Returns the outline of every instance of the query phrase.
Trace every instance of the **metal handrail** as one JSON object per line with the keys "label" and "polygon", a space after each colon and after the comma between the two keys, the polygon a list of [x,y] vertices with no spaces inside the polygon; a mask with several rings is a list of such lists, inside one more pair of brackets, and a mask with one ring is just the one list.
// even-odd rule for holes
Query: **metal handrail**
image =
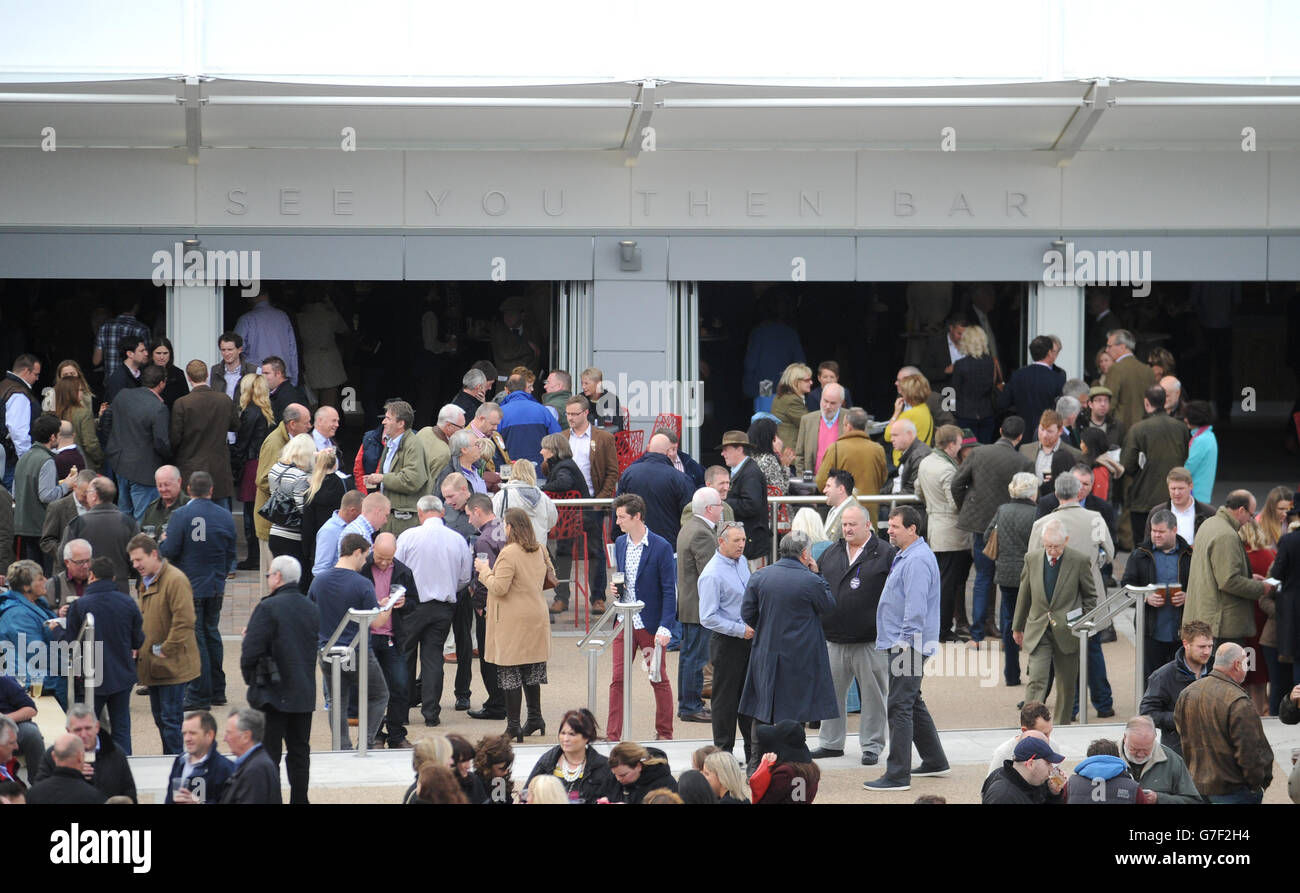
{"label": "metal handrail", "polygon": [[[319,650],[322,660],[331,664],[331,725],[334,750],[341,750],[343,738],[343,718],[348,699],[342,695],[342,673],[343,663],[350,658],[357,660],[358,718],[358,745],[355,756],[366,757],[368,748],[368,669],[370,621],[385,611],[381,607],[365,610],[350,608],[340,621],[332,635]],[[337,641],[348,625],[355,622],[358,626],[357,634],[348,646],[338,646]]]}
{"label": "metal handrail", "polygon": [[[1131,607],[1143,604],[1146,595],[1167,584],[1153,584],[1139,587],[1129,585],[1123,586],[1101,599],[1095,607],[1069,625],[1070,630],[1079,638],[1080,653],[1079,688],[1077,696],[1079,705],[1080,724],[1088,725],[1088,662],[1087,657],[1088,639],[1102,631],[1114,617]],[[1145,689],[1146,678],[1144,670],[1145,630],[1145,612],[1139,608],[1135,613],[1135,705],[1140,705]]]}
{"label": "metal handrail", "polygon": [[[771,558],[774,563],[778,558],[779,539],[776,535],[778,520],[778,510],[781,505],[820,506],[828,505],[826,497],[822,495],[807,495],[791,496],[768,496],[771,529]],[[923,500],[915,494],[889,494],[853,495],[855,499],[863,506],[885,504],[923,504]]]}
{"label": "metal handrail", "polygon": [[[633,628],[633,619],[645,606],[644,602],[638,600],[629,602],[614,602],[588,634],[576,646],[587,653],[588,673],[588,710],[596,711],[598,659],[618,635]],[[624,634],[623,713],[624,730],[630,728],[631,691],[631,677],[634,651],[633,634]],[[617,618],[608,639],[596,638],[611,622],[613,618]]]}
{"label": "metal handrail", "polygon": [[[70,706],[75,704],[75,655],[80,655],[82,659],[82,672],[84,680],[85,703],[93,712],[94,708],[94,693],[97,668],[94,660],[95,650],[94,646],[95,618],[93,612],[87,612],[83,624],[68,644],[71,654],[65,671],[68,682],[67,700]],[[90,643],[89,647],[82,647],[87,638]]]}

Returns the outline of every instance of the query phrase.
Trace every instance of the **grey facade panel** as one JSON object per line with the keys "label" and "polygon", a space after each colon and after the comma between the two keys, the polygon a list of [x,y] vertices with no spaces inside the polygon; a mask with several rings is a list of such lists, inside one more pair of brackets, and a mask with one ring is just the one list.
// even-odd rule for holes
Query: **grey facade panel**
{"label": "grey facade panel", "polygon": [[330,234],[302,235],[262,235],[251,233],[245,236],[211,235],[202,237],[202,248],[221,250],[260,250],[261,278],[271,280],[281,279],[322,281],[337,280],[401,280],[403,276],[403,249],[401,236],[334,235]]}
{"label": "grey facade panel", "polygon": [[470,236],[415,235],[405,237],[405,278],[412,280],[495,280],[502,281],[591,280],[593,272],[593,239],[589,236],[511,236],[478,235]]}
{"label": "grey facade panel", "polygon": [[594,284],[593,298],[594,304],[593,342],[605,350],[628,351],[657,351],[662,355],[666,343],[672,339],[669,316],[671,298],[664,282],[619,282],[598,280]]}
{"label": "grey facade panel", "polygon": [[[646,280],[663,281],[668,279],[668,239],[663,236],[646,236],[632,234],[624,236],[594,238],[594,277],[599,280]],[[635,250],[639,253],[641,265],[640,271],[626,271],[621,269],[621,242],[625,240],[636,242]]]}
{"label": "grey facade panel", "polygon": [[759,281],[782,282],[798,281],[794,275],[798,270],[806,281],[853,281],[856,267],[854,237],[848,236],[685,236],[669,238],[669,279],[683,281]]}
{"label": "grey facade panel", "polygon": [[1152,281],[1262,281],[1268,278],[1268,236],[1197,236],[1187,235],[1169,236],[1089,237],[1070,239],[1074,245],[1076,254],[1079,250],[1104,251],[1150,252],[1150,256],[1138,255],[1149,260],[1149,274]]}
{"label": "grey facade panel", "polygon": [[1273,281],[1300,281],[1300,236],[1273,236],[1268,238],[1268,278]]}
{"label": "grey facade panel", "polygon": [[1052,238],[1044,236],[981,237],[976,235],[962,236],[862,236],[857,239],[857,261],[856,278],[861,281],[1040,281],[1044,270],[1043,254],[1051,248]]}
{"label": "grey facade panel", "polygon": [[0,233],[0,277],[21,279],[150,279],[155,265],[153,254],[160,250],[171,251],[179,237],[173,235],[61,233]]}

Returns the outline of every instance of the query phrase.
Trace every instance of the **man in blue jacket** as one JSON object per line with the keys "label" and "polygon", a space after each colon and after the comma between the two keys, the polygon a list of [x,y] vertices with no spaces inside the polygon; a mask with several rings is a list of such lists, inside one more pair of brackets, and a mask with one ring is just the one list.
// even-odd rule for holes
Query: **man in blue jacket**
{"label": "man in blue jacket", "polygon": [[91,559],[87,585],[83,595],[67,608],[66,627],[55,628],[54,638],[64,640],[72,638],[82,629],[87,613],[95,616],[94,643],[99,647],[96,686],[94,690],[96,716],[106,706],[112,727],[111,740],[127,756],[131,755],[130,697],[137,680],[135,657],[144,640],[141,612],[134,600],[119,590],[115,581],[115,564],[109,557],[101,555]]}
{"label": "man in blue jacket", "polygon": [[560,428],[555,416],[528,392],[526,379],[520,375],[511,375],[506,384],[506,394],[499,402],[502,418],[496,430],[504,437],[508,453],[515,460],[525,458],[540,466],[542,459],[540,452],[540,441],[546,434],[559,432]]}
{"label": "man in blue jacket", "polygon": [[[217,725],[215,718],[207,710],[187,713],[181,726],[185,753],[178,754],[172,767],[164,803],[178,803],[214,804],[219,802],[225,785],[234,770],[234,762],[219,753],[216,743]],[[179,790],[174,789],[175,781],[182,779],[183,783]]]}
{"label": "man in blue jacket", "polygon": [[[615,542],[616,568],[625,576],[622,590],[611,580],[607,594],[621,602],[642,601],[645,607],[633,619],[633,641],[635,647],[649,658],[655,645],[666,648],[670,639],[670,629],[676,617],[676,572],[673,548],[668,541],[648,528],[645,521],[646,504],[639,495],[628,493],[616,497],[613,502],[616,523],[624,533]],[[610,741],[621,740],[623,719],[622,706],[624,678],[623,641],[624,630],[615,638],[612,649],[613,664],[607,734]],[[672,740],[674,700],[667,674],[666,655],[661,651],[659,671],[660,681],[651,683],[654,693],[656,739]]]}
{"label": "man in blue jacket", "polygon": [[[1062,393],[1066,379],[1065,373],[1054,365],[1056,350],[1051,336],[1039,335],[1030,342],[1029,349],[1031,363],[1017,370],[1011,375],[1006,388],[997,399],[1000,408],[1013,407],[1017,415],[1024,419],[1033,420],[1039,419],[1043,411],[1054,408],[1057,399]],[[1032,443],[1037,437],[1036,426],[1025,432],[1025,443]]]}
{"label": "man in blue jacket", "polygon": [[681,527],[681,515],[683,508],[691,502],[695,489],[687,475],[675,468],[669,456],[672,445],[668,437],[660,432],[650,438],[646,453],[630,465],[619,478],[616,494],[634,494],[640,496],[646,506],[645,521],[650,530],[670,543],[675,543]]}
{"label": "man in blue jacket", "polygon": [[201,664],[200,676],[188,685],[185,710],[204,710],[227,703],[223,663],[224,653],[219,625],[227,574],[236,557],[236,532],[231,512],[211,500],[213,479],[207,471],[195,471],[190,476],[188,487],[190,501],[173,513],[168,523],[161,545],[162,554],[184,573],[191,583],[195,608],[195,630]]}

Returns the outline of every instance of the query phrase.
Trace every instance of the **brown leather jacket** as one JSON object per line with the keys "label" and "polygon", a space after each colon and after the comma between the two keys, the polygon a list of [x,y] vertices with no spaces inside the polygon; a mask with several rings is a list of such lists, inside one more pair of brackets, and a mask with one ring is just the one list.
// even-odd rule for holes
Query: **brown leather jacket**
{"label": "brown leather jacket", "polygon": [[1268,788],[1272,778],[1273,750],[1266,738],[1259,718],[1245,689],[1220,670],[1215,669],[1208,675],[1192,683],[1179,696],[1174,712],[1175,723],[1181,738],[1181,748],[1197,790],[1204,796],[1229,794],[1244,787],[1257,791]]}

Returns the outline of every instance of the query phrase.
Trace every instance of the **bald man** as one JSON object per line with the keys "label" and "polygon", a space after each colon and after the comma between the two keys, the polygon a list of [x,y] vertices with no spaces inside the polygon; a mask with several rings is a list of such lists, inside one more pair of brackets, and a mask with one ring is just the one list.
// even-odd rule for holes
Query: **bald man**
{"label": "bald man", "polygon": [[[400,644],[403,638],[401,629],[404,609],[397,609],[385,625],[371,628],[371,647],[376,656],[388,687],[389,697],[385,721],[376,738],[377,745],[383,740],[391,750],[413,747],[407,739],[406,722],[409,710],[409,684],[406,659]],[[405,587],[407,605],[414,605],[419,599],[411,568],[395,559],[397,545],[396,538],[391,532],[382,532],[375,536],[372,551],[360,573],[373,583],[378,601],[382,604],[391,596],[393,587]]]}
{"label": "bald man", "polygon": [[674,544],[680,531],[682,509],[691,502],[695,489],[689,477],[674,467],[668,453],[672,445],[667,436],[656,434],[650,438],[646,454],[631,464],[619,479],[615,495],[630,493],[640,496],[646,503],[645,523],[655,533]]}
{"label": "bald man", "polygon": [[65,805],[98,804],[104,803],[108,796],[88,783],[83,775],[84,759],[84,743],[77,734],[65,733],[56,738],[51,754],[54,770],[41,781],[34,784],[25,794],[28,804],[52,804]]}
{"label": "bald man", "polygon": [[1213,672],[1190,684],[1180,695],[1174,709],[1175,724],[1181,738],[1182,750],[1197,790],[1212,804],[1259,804],[1272,779],[1273,750],[1265,735],[1259,716],[1243,686],[1250,662],[1246,649],[1234,642],[1225,642],[1216,651]]}

